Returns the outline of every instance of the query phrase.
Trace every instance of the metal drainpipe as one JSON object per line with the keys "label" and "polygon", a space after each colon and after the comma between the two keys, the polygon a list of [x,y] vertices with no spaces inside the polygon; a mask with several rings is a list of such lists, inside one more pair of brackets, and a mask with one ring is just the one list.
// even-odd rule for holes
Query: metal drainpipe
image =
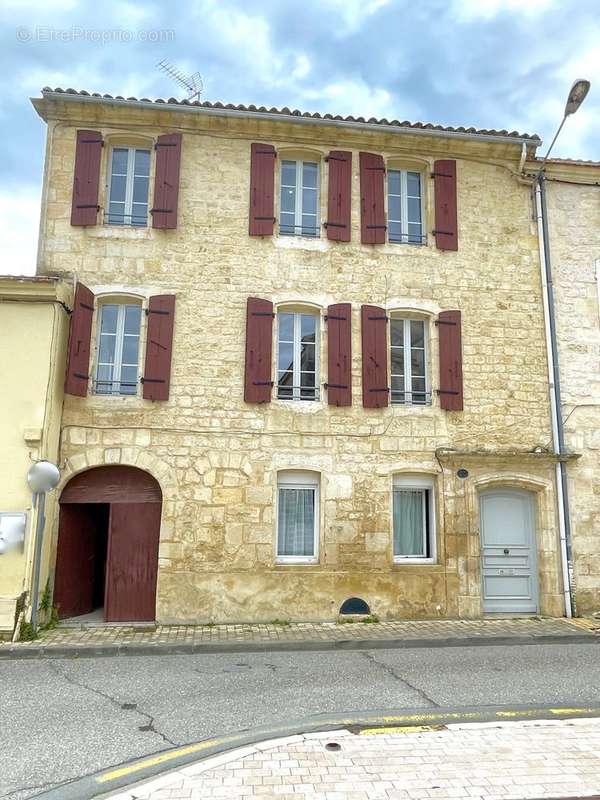
{"label": "metal drainpipe", "polygon": [[[566,455],[563,424],[560,380],[553,285],[549,239],[547,206],[544,174],[538,174],[535,188],[538,223],[541,228],[540,253],[543,273],[544,305],[547,316],[547,335],[549,339],[548,357],[552,397],[552,421],[554,448],[556,455]],[[574,609],[574,599],[572,589],[572,557],[570,516],[568,482],[565,461],[560,461],[556,466],[557,491],[565,612],[566,618],[572,618]]]}

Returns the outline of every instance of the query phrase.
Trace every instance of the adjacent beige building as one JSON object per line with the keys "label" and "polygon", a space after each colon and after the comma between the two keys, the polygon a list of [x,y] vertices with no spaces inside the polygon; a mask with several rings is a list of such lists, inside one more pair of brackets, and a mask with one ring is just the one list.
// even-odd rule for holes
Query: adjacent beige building
{"label": "adjacent beige building", "polygon": [[[69,323],[68,311],[72,300],[72,288],[68,281],[53,277],[26,277],[0,276],[0,374],[4,377],[0,401],[0,608],[0,637],[10,634],[14,628],[18,609],[27,607],[25,601],[31,587],[34,534],[37,522],[37,512],[26,480],[27,472],[34,461],[46,459],[56,463],[58,459],[64,376],[65,354]],[[51,492],[46,505],[47,531],[53,532],[56,515],[56,495]],[[49,575],[51,537],[47,536],[40,582],[42,591]]]}
{"label": "adjacent beige building", "polygon": [[[193,103],[139,101],[47,90],[33,104],[48,127],[38,273],[77,279],[61,437],[61,516],[53,523],[50,566],[62,615],[94,613],[109,619],[156,619],[163,622],[334,620],[341,610],[367,610],[381,618],[478,617],[487,612],[564,614],[557,525],[539,253],[529,185],[521,177],[523,161],[534,156],[539,139],[525,135],[304,115],[294,112]],[[577,575],[582,592],[598,558],[590,553],[590,567]],[[593,495],[590,460],[578,465]],[[84,576],[77,565],[95,564]]]}
{"label": "adjacent beige building", "polygon": [[575,596],[577,614],[584,614],[600,610],[600,492],[598,481],[600,474],[600,162],[558,160],[549,161],[546,166],[546,187],[550,241],[550,257],[552,265],[556,313],[565,441],[568,449],[582,455],[568,466]]}

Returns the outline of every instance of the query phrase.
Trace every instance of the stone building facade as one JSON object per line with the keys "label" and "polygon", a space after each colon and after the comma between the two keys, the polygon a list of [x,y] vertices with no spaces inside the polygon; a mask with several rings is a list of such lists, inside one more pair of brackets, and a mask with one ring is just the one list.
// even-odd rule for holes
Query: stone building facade
{"label": "stone building facade", "polygon": [[[564,614],[557,529],[539,257],[530,188],[520,177],[523,161],[540,144],[536,137],[305,116],[203,104],[153,103],[47,90],[33,103],[48,129],[38,270],[41,274],[74,275],[88,292],[90,360],[74,394],[64,396],[60,489],[70,498],[107,498],[79,487],[96,468],[134,467],[154,477],[162,495],[155,616],[161,623],[335,619],[346,600],[359,597],[378,618],[473,617],[499,611]],[[102,391],[103,367],[99,346],[104,306],[140,305],[138,367],[133,386]],[[155,399],[143,355],[157,346],[151,297],[176,296],[167,399]],[[132,223],[131,187],[119,207],[117,150],[126,151],[123,182],[135,183],[136,149],[149,153],[139,171],[154,210],[147,218],[169,217],[163,227]],[[332,307],[341,305],[349,339],[347,383],[332,382]],[[97,183],[97,201],[76,203],[89,190],[73,179],[79,140],[101,143],[85,164]],[[161,147],[180,147],[179,174],[154,187]],[[458,310],[459,337],[448,365],[446,315]],[[253,146],[274,163],[272,182],[254,173]],[[448,176],[455,191],[457,218],[453,231],[440,228],[440,218],[452,227],[452,197],[441,197]],[[337,240],[323,224],[348,214],[351,220]],[[264,314],[257,351],[251,341],[253,314]],[[55,524],[51,571],[60,555],[61,524]],[[371,318],[386,317],[371,341],[366,331]],[[350,154],[350,166],[334,182],[332,171]],[[330,401],[339,385],[345,397],[337,406]],[[256,355],[267,378],[256,381]],[[373,404],[369,390],[386,393]],[[407,541],[422,529],[424,542]],[[446,372],[455,389],[442,386]]]}
{"label": "stone building facade", "polygon": [[568,465],[575,596],[578,615],[600,610],[600,492],[598,485],[600,464],[600,163],[554,160],[546,164],[546,185],[551,259],[553,275],[562,399],[562,412],[567,448],[582,456]]}

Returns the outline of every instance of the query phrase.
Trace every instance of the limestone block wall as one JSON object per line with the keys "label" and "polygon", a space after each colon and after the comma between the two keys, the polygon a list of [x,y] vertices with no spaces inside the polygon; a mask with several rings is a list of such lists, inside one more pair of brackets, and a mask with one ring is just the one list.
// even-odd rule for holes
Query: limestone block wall
{"label": "limestone block wall", "polygon": [[[539,536],[543,612],[561,614],[551,465],[548,459],[490,458],[492,453],[529,451],[550,442],[547,377],[537,245],[528,189],[514,178],[521,148],[511,145],[222,117],[137,107],[48,102],[49,139],[40,270],[76,275],[98,296],[125,292],[142,298],[160,292],[177,294],[170,401],[156,404],[136,397],[65,398],[62,453],[68,474],[101,463],[137,464],[152,472],[164,488],[157,615],[163,621],[330,619],[349,595],[363,596],[380,617],[478,616],[481,612],[477,504],[478,478],[528,482],[544,510]],[[264,297],[276,303],[303,303],[321,312],[320,363],[326,364],[325,309],[330,302],[352,302],[353,407],[333,409],[323,400],[312,403],[277,401],[256,407],[243,402],[245,307],[248,296]],[[178,229],[172,231],[119,229],[114,227],[72,228],[69,222],[76,128],[100,129],[107,142],[180,130],[183,134]],[[438,388],[436,315],[445,308],[462,310],[465,412],[443,412],[434,393],[431,406],[364,410],[361,401],[360,304],[379,303],[389,311],[410,309],[427,319],[433,389]],[[280,152],[300,150],[323,158],[331,148],[353,152],[352,242],[346,243],[279,237],[261,239],[247,236],[250,142],[272,142]],[[457,158],[459,251],[438,252],[430,234],[425,247],[360,245],[358,152],[365,149],[430,171],[436,157]],[[278,469],[317,470],[321,481],[321,534],[319,564],[278,566],[274,559],[274,504]],[[395,472],[433,474],[437,486],[437,564],[394,565],[391,541],[391,481]],[[474,458],[468,480],[460,482],[435,457],[440,446],[487,453]],[[432,187],[425,183],[428,232],[434,227]],[[321,220],[326,219],[326,164],[321,160]]]}
{"label": "limestone block wall", "polygon": [[571,512],[574,568],[578,614],[600,610],[600,490],[598,480],[600,473],[600,290],[598,279],[600,268],[600,191],[597,184],[600,179],[600,165],[564,164],[558,162],[549,166],[547,188],[550,229],[550,241],[556,303],[563,409],[567,447],[583,456],[568,467]]}

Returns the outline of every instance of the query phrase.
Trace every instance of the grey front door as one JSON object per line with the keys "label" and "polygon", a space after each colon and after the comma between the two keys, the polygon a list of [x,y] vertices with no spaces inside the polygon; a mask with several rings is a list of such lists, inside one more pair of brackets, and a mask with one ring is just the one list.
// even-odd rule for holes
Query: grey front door
{"label": "grey front door", "polygon": [[538,589],[536,555],[535,519],[533,495],[525,491],[509,489],[495,489],[481,492],[480,499],[481,561],[483,608],[484,613],[536,613],[538,609]]}

